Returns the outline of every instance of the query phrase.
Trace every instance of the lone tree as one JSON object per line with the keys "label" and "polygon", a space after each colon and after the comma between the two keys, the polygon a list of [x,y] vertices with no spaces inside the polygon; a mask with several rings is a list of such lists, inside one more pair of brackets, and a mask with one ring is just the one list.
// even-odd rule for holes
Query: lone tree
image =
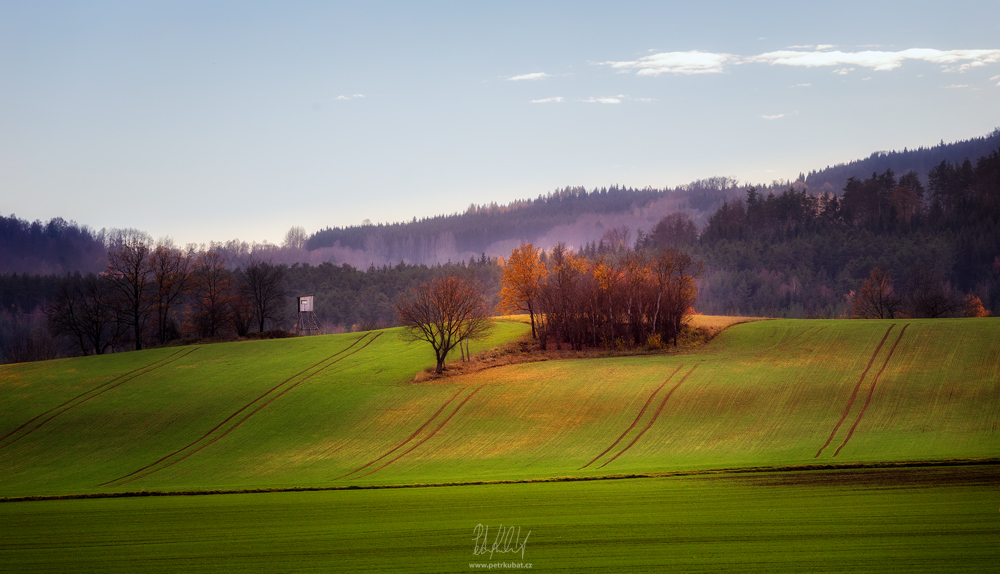
{"label": "lone tree", "polygon": [[152,264],[153,249],[151,237],[144,232],[128,229],[119,232],[112,240],[112,244],[107,253],[108,265],[104,275],[120,295],[120,317],[133,330],[135,350],[141,350],[143,336],[147,322],[153,310],[151,295],[155,288]]}
{"label": "lone tree", "polygon": [[852,312],[854,318],[866,318],[889,319],[895,318],[901,307],[901,299],[894,291],[892,277],[879,267],[875,267],[870,272],[869,278],[864,281],[852,301]]}
{"label": "lone tree", "polygon": [[265,331],[265,323],[269,320],[275,323],[281,320],[286,294],[284,284],[284,274],[281,268],[269,262],[261,261],[255,258],[251,258],[243,272],[243,279],[248,291],[252,305],[253,314],[258,324],[260,333]]}
{"label": "lone tree", "polygon": [[472,284],[457,277],[446,277],[420,285],[401,297],[396,305],[399,321],[406,328],[409,339],[427,341],[434,349],[436,361],[436,374],[442,374],[446,357],[451,350],[465,341],[480,339],[486,336],[491,328],[492,324],[484,297]]}

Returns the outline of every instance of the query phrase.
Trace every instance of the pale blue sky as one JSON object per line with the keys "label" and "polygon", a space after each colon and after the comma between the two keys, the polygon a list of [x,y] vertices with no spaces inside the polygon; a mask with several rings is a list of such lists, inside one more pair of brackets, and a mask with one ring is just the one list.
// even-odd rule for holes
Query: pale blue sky
{"label": "pale blue sky", "polygon": [[135,227],[182,243],[232,239],[279,242],[289,227],[302,224],[307,231],[371,221],[395,221],[464,210],[469,204],[533,197],[562,186],[671,186],[719,174],[753,182],[795,178],[798,173],[865,156],[872,152],[982,136],[1000,125],[1000,2],[839,2],[817,7],[803,2],[596,3],[338,2],[0,2],[0,8],[0,214],[46,220],[57,215],[96,227]]}

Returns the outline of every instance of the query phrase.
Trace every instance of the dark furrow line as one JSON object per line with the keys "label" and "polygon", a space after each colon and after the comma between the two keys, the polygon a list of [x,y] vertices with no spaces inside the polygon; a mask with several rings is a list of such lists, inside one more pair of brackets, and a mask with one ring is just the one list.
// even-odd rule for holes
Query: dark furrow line
{"label": "dark furrow line", "polygon": [[362,470],[391,454],[411,441],[431,423],[455,398],[464,391],[468,387],[462,387],[450,398],[422,425],[404,441],[392,449],[361,467],[333,480],[339,480],[345,478]]}
{"label": "dark furrow line", "polygon": [[632,447],[655,422],[663,409],[667,401],[673,393],[694,371],[698,365],[695,365],[665,396],[653,417],[634,439],[624,448],[598,468],[602,468],[616,459]]}
{"label": "dark furrow line", "polygon": [[268,395],[295,378],[329,360],[352,347],[363,338],[367,336],[367,333],[357,338],[353,343],[344,349],[332,355],[313,364],[298,373],[294,374],[238,410],[216,426],[194,441],[154,462],[147,465],[128,474],[98,485],[103,486],[120,481],[154,466],[193,446],[213,433],[232,419],[248,408],[252,407],[255,403],[261,400]]}
{"label": "dark furrow line", "polygon": [[850,429],[843,443],[838,447],[833,456],[836,457],[842,448],[847,444],[861,420],[872,399],[873,393],[878,381],[886,368],[892,356],[903,336],[908,325],[907,323],[902,329],[890,350],[882,366],[874,378],[871,385],[865,402],[856,420]]}
{"label": "dark furrow line", "polygon": [[814,458],[818,458],[826,447],[830,444],[841,426],[846,419],[855,400],[860,387],[891,331],[896,326],[892,323],[881,340],[860,377],[854,388],[843,413],[826,441],[814,456]]}
{"label": "dark furrow line", "polygon": [[[223,432],[213,437],[209,441],[186,453],[178,458],[142,474],[126,480],[118,479],[110,482],[119,482],[113,486],[121,486],[158,472],[183,461],[226,436],[241,425],[258,412],[297,386],[342,360],[347,358],[361,351],[378,338],[383,333],[377,333],[357,349],[333,361],[289,386],[245,416]],[[347,348],[348,349],[354,346],[360,338]],[[199,442],[195,441],[185,449]],[[337,354],[344,352],[340,350]]]}
{"label": "dark furrow line", "polygon": [[453,411],[450,415],[435,428],[432,432],[410,448],[405,452],[399,455],[377,468],[363,475],[356,477],[351,480],[356,480],[374,473],[388,466],[394,462],[405,456],[423,444],[441,430],[469,400],[487,384],[485,383],[475,389],[472,393],[468,394],[465,398]]}
{"label": "dark furrow line", "polygon": [[113,383],[135,372],[148,368],[168,359],[181,352],[182,349],[176,351],[172,354],[151,363],[119,375],[108,381],[86,391],[36,416],[2,437],[0,437],[1,442],[30,424],[36,420],[86,395]]}
{"label": "dark furrow line", "polygon": [[[163,360],[157,365],[146,368],[140,372],[131,371],[132,375],[126,378],[119,377],[116,384],[110,386],[106,386],[101,390],[79,401],[64,407],[39,423],[29,430],[0,447],[1,450],[28,436],[58,416],[106,392],[116,388],[127,382],[158,369],[183,358],[198,350],[198,346],[188,352],[169,360]],[[168,359],[176,354],[173,355],[169,355]],[[51,408],[48,412],[52,412]]]}
{"label": "dark furrow line", "polygon": [[636,426],[655,396],[673,377],[684,366],[680,364],[674,372],[670,374],[664,382],[654,390],[630,426],[608,447],[588,463],[577,469],[581,470],[591,465],[611,450]]}

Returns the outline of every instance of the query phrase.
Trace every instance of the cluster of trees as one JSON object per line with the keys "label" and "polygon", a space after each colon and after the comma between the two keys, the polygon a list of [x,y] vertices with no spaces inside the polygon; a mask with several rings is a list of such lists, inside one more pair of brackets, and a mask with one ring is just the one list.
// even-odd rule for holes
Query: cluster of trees
{"label": "cluster of trees", "polygon": [[252,259],[244,268],[228,270],[224,258],[213,252],[190,255],[168,244],[155,245],[149,236],[131,229],[116,234],[111,240],[107,255],[107,268],[99,274],[70,274],[60,279],[45,309],[51,332],[73,341],[81,354],[98,354],[125,348],[141,349],[145,344],[163,344],[182,335],[209,337],[233,334],[244,337],[255,327],[262,333],[268,325],[281,320],[285,302],[285,289],[282,269],[267,262]]}
{"label": "cluster of trees", "polygon": [[870,271],[869,277],[863,281],[858,290],[849,294],[848,298],[851,302],[852,318],[863,318],[889,319],[906,317],[923,318],[936,318],[958,314],[965,317],[988,317],[992,314],[985,309],[980,298],[972,293],[961,299],[927,277],[910,283],[905,291],[901,293],[895,289],[893,278],[883,269],[876,267]]}
{"label": "cluster of trees", "polygon": [[525,243],[512,253],[504,268],[499,311],[504,312],[528,312],[531,320],[533,336],[538,337],[541,348],[546,348],[550,341],[558,345],[565,343],[578,350],[586,346],[657,346],[671,341],[676,345],[684,316],[690,313],[697,295],[695,279],[701,267],[688,255],[675,249],[635,250],[621,247],[614,251],[603,250],[591,258],[559,244],[547,253]]}

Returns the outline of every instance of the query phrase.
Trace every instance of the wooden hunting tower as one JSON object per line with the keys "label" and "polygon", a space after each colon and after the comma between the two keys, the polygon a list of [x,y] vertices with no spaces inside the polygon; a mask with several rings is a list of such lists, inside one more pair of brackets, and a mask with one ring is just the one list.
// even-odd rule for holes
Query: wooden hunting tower
{"label": "wooden hunting tower", "polygon": [[316,335],[321,333],[320,328],[314,310],[314,296],[310,295],[308,296],[301,296],[297,297],[298,319],[294,330],[297,335]]}

